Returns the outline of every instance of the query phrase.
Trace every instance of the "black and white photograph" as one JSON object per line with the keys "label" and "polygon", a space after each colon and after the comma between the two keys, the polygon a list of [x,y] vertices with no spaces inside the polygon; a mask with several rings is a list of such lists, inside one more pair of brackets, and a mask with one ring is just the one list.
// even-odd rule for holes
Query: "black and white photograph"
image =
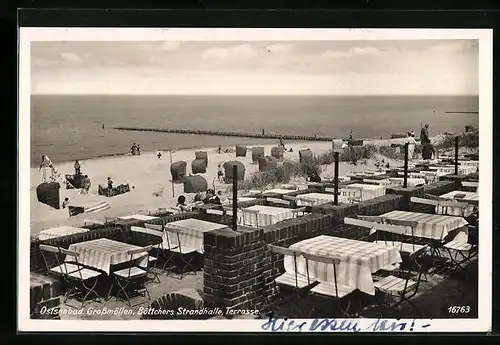
{"label": "black and white photograph", "polygon": [[[387,332],[486,331],[491,327],[492,73],[492,34],[489,30],[197,29],[138,29],[132,37],[120,29],[21,28],[19,71],[19,297],[19,330],[54,331],[74,330],[97,331],[183,330],[198,331],[315,331]],[[130,321],[112,324],[94,321]]]}

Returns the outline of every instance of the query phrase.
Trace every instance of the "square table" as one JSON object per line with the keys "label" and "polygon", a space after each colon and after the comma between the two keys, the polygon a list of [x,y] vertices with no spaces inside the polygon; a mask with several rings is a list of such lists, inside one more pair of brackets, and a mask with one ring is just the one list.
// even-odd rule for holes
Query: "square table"
{"label": "square table", "polygon": [[[296,197],[298,201],[296,206],[312,206],[333,202],[335,197],[334,194],[316,193],[309,193],[305,194],[297,195]],[[339,202],[341,198],[339,195],[338,200]]]}
{"label": "square table", "polygon": [[128,220],[133,219],[145,221],[156,219],[159,217],[143,215],[136,214],[132,214],[134,215],[122,216],[118,217],[118,219],[124,220]]}
{"label": "square table", "polygon": [[[171,233],[170,234],[164,233],[163,246],[167,250],[169,242],[171,246],[178,245],[179,241],[180,241],[181,246],[192,248],[202,254],[204,253],[203,240],[205,232],[209,232],[218,229],[227,228],[226,225],[190,218],[165,224],[165,230],[171,229],[180,230],[179,240],[176,235]],[[168,243],[167,241],[167,237],[168,235]]]}
{"label": "square table", "polygon": [[59,227],[47,229],[40,231],[39,235],[38,236],[39,240],[46,240],[79,233],[88,232],[89,230],[90,229],[74,227],[66,226],[62,226],[60,227]]}
{"label": "square table", "polygon": [[[374,284],[372,274],[384,267],[393,264],[402,262],[401,256],[397,248],[376,243],[361,241],[330,236],[321,235],[313,238],[298,242],[290,246],[291,249],[309,254],[326,256],[340,259],[342,263],[336,268],[337,282],[340,285],[345,285],[359,289],[361,291],[371,295],[375,294]],[[309,274],[311,279],[323,282],[334,282],[333,264],[327,264],[315,262],[309,262]],[[297,258],[297,273],[303,276],[307,277],[307,273],[305,260],[302,255]],[[284,264],[286,272],[294,274],[294,267],[293,258],[285,255]]]}
{"label": "square table", "polygon": [[381,196],[385,195],[385,187],[382,185],[365,184],[359,183],[356,183],[346,186],[347,189],[356,188],[361,188],[361,201],[363,201],[375,198]]}
{"label": "square table", "polygon": [[[102,271],[108,275],[110,274],[111,266],[122,263],[129,262],[131,258],[127,251],[140,249],[141,247],[105,238],[100,238],[98,239],[71,244],[68,249],[79,254],[78,257],[78,262],[86,266]],[[140,265],[147,266],[148,258],[148,253],[143,254],[136,254],[132,256],[132,260],[138,260]],[[74,258],[66,256],[65,260],[70,261],[74,260]]]}
{"label": "square table", "polygon": [[[464,200],[479,201],[479,197],[478,193],[474,192],[460,191],[453,191],[441,195],[438,197],[450,200],[459,200],[457,201]],[[458,198],[454,197],[458,194],[464,194],[466,195],[462,198]]]}
{"label": "square table", "polygon": [[[255,205],[250,207],[242,209],[242,219],[243,225],[257,227],[257,226],[261,227],[262,226],[271,225],[289,218],[293,218],[294,215],[291,208],[287,208],[275,207],[259,205]],[[253,213],[257,210],[258,212],[257,214]],[[249,210],[253,212],[245,212]]]}
{"label": "square table", "polygon": [[[409,178],[411,177],[407,178],[407,185],[408,187],[412,187],[421,186],[426,184],[426,180],[423,178]],[[402,177],[399,177],[395,178],[389,178],[389,180],[392,184],[399,185],[403,186],[404,178]]]}
{"label": "square table", "polygon": [[418,223],[412,236],[437,240],[443,240],[451,232],[462,228],[468,233],[467,227],[468,223],[463,217],[413,212],[403,211],[392,211],[378,216],[384,219],[399,220],[414,221]]}

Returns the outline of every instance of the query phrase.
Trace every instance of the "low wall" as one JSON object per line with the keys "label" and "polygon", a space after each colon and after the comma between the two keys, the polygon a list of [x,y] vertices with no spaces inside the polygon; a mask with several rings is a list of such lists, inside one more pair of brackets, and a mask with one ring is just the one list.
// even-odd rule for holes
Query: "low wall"
{"label": "low wall", "polygon": [[328,231],[331,227],[331,216],[324,214],[312,214],[302,217],[286,220],[273,225],[261,228],[254,228],[239,226],[237,232],[230,229],[222,229],[204,233],[204,291],[205,297],[209,303],[224,307],[260,309],[272,301],[274,279],[283,272],[283,257],[271,255],[265,244],[273,244],[281,246],[288,246],[303,239],[315,236]]}
{"label": "low wall", "polygon": [[400,210],[407,211],[409,210],[410,202],[411,197],[418,197],[423,198],[425,195],[424,186],[418,187],[410,187],[404,188],[400,186],[395,186],[393,187],[389,187],[385,190],[387,195],[395,194],[400,195],[403,197],[400,204]]}

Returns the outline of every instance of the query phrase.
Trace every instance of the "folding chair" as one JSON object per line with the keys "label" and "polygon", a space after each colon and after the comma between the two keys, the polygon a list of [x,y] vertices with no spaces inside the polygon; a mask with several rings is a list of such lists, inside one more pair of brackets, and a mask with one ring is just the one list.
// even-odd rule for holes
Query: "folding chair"
{"label": "folding chair", "polygon": [[[119,289],[116,295],[116,300],[121,299],[125,301],[131,308],[132,306],[127,288],[131,288],[135,292],[140,293],[141,290],[144,290],[150,301],[150,295],[146,285],[148,278],[148,268],[146,268],[131,264],[129,267],[124,269],[113,272],[113,275]],[[148,255],[153,246],[149,244],[149,246],[128,251],[129,259],[130,263],[135,263],[134,257],[136,258],[142,254],[144,256]],[[125,299],[120,297],[122,292],[124,295]]]}
{"label": "folding chair", "polygon": [[292,209],[292,213],[294,218],[296,218],[304,216],[306,213],[306,207],[299,207],[301,208]]}
{"label": "folding chair", "polygon": [[[417,293],[420,284],[422,280],[422,275],[425,275],[429,267],[428,263],[424,259],[429,246],[425,246],[411,254],[406,263],[402,264],[400,270],[400,276],[390,275],[380,280],[373,282],[377,292],[381,293],[385,297],[384,304],[388,309],[398,308],[403,302],[406,302],[414,308],[420,317],[420,311],[411,300]],[[388,304],[388,296],[392,296],[398,299],[395,304]],[[417,270],[416,281],[411,278],[415,276],[411,269],[416,266]]]}
{"label": "folding chair", "polygon": [[339,284],[337,280],[337,266],[341,264],[341,259],[324,256],[302,253],[302,256],[305,258],[306,262],[307,280],[310,281],[309,264],[310,261],[326,264],[330,264],[333,266],[334,280],[333,282],[321,282],[310,290],[311,293],[325,297],[332,297],[336,300],[343,317],[349,318],[350,316],[348,312],[351,304],[351,300],[347,298],[347,304],[345,308],[342,307],[341,302],[354,291],[357,289],[355,288]]}
{"label": "folding chair", "polygon": [[478,245],[476,244],[467,243],[464,239],[458,238],[458,235],[457,238],[451,241],[444,244],[442,248],[448,252],[451,262],[452,266],[450,270],[447,275],[451,275],[460,269],[466,272],[467,270],[465,266],[467,264],[472,264],[472,260],[478,253]]}
{"label": "folding chair", "polygon": [[[163,248],[163,232],[153,229],[147,227],[141,228],[143,227],[131,226],[132,233],[143,234],[147,235],[148,239],[148,245],[151,244],[156,251],[156,255],[161,255]],[[153,281],[160,283],[159,275],[163,272],[157,267],[159,260],[159,256],[148,255],[147,267],[141,267],[149,270],[149,272],[153,274]]]}
{"label": "folding chair", "polygon": [[[170,252],[174,253],[178,253],[183,264],[182,267],[177,267],[181,270],[179,279],[182,279],[189,268],[194,268],[192,265],[194,259],[194,255],[197,251],[197,249],[188,246],[182,245],[180,237],[181,232],[182,231],[178,229],[165,227],[165,232],[167,239]],[[177,241],[177,245],[171,246],[171,234]]]}
{"label": "folding chair", "polygon": [[255,215],[256,223],[255,222],[255,227],[259,228],[259,214],[260,212],[258,210],[242,209],[243,214],[242,215],[242,225],[246,225],[245,217],[245,213],[248,214]]}
{"label": "folding chair", "polygon": [[[171,244],[170,240],[167,233],[165,231],[165,226],[157,224],[150,224],[146,223],[145,226],[146,228],[154,230],[158,232],[161,232],[164,240],[160,246],[161,250],[160,253],[162,253],[164,261],[161,270],[167,272],[172,269],[176,265],[173,259],[174,253],[173,255],[172,249],[176,248],[179,246]],[[166,247],[164,246],[166,241]]]}
{"label": "folding chair", "polygon": [[81,268],[73,261],[66,261],[62,260],[62,255],[59,247],[48,245],[39,244],[39,246],[42,256],[45,265],[46,271],[49,275],[54,275],[59,277],[69,273],[72,273],[79,270]]}
{"label": "folding chair", "polygon": [[[47,245],[40,245],[40,247],[45,264],[49,274],[54,274],[62,278],[69,288],[65,293],[63,303],[70,306],[72,306],[67,303],[70,298],[84,294],[82,301],[81,308],[83,308],[88,297],[92,294],[96,297],[95,299],[100,302],[102,300],[95,290],[98,280],[102,273],[85,267],[78,262],[78,253],[63,248]],[[51,253],[55,255],[58,265],[51,268],[44,252]],[[66,259],[72,258],[72,260],[64,261],[61,262],[60,256],[66,255]]]}
{"label": "folding chair", "polygon": [[407,242],[401,241],[397,246],[401,252],[412,254],[424,247],[425,245],[416,244],[415,232],[418,222],[414,221],[401,220],[391,219],[384,219],[378,230],[384,231],[392,234],[393,239],[399,236],[403,241],[406,237],[410,236],[411,242]]}
{"label": "folding chair", "polygon": [[296,297],[300,298],[303,291],[316,282],[312,281],[304,276],[298,273],[297,264],[297,259],[301,254],[300,252],[293,250],[289,248],[280,247],[268,244],[267,247],[272,254],[275,254],[293,257],[294,271],[293,273],[286,272],[279,276],[274,280],[274,291],[277,295],[279,291],[278,286],[282,286],[292,290],[294,292],[287,297],[287,298],[280,300],[281,304],[286,302],[290,299],[292,299]]}

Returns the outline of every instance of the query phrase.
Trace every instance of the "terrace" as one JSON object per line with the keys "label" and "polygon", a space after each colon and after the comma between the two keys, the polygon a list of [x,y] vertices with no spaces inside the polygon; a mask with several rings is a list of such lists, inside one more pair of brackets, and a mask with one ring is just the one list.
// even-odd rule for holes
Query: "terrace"
{"label": "terrace", "polygon": [[[191,212],[165,216],[132,215],[98,224],[68,230],[44,231],[44,238],[31,240],[31,318],[59,317],[63,319],[140,319],[140,307],[200,309],[206,307],[257,309],[261,312],[253,317],[266,317],[268,312],[287,317],[340,317],[345,315],[365,317],[423,317],[428,318],[477,317],[477,196],[473,182],[477,180],[477,172],[466,175],[440,175],[438,181],[425,180],[424,185],[402,187],[399,180],[387,185],[376,182],[401,176],[396,173],[358,175],[339,185],[338,205],[332,201],[332,182],[316,183],[293,190],[288,186],[273,190],[256,192],[237,200],[237,228],[233,229],[232,208],[202,205]],[[62,302],[69,285],[64,273],[49,277],[47,268],[63,263],[76,251],[80,265],[99,273],[100,278],[94,289],[100,301],[88,301],[83,308],[80,301],[75,298],[68,299],[69,306]],[[404,272],[410,277],[401,279],[420,283],[413,297],[404,296],[411,302],[392,309],[380,303],[380,297],[388,297],[379,281]],[[109,289],[117,272],[142,265],[149,277],[139,285],[147,288],[150,295],[120,296],[120,288]],[[447,308],[453,305],[469,305],[471,309],[467,315],[450,315]],[[130,311],[119,315],[98,315],[86,311],[123,308]],[[45,261],[39,245],[59,248],[54,259]],[[43,306],[47,308],[60,306],[59,315],[40,315]],[[414,167],[412,174],[435,170],[428,166]],[[349,287],[345,297],[338,294],[338,287]],[[466,260],[457,259],[456,253],[465,254]],[[429,269],[420,276],[421,265]],[[138,257],[134,255],[144,248],[148,249]],[[437,218],[435,224],[429,221],[431,215]],[[384,302],[393,303],[392,298],[384,298]],[[278,279],[286,274],[291,280]],[[194,318],[191,314],[176,318]],[[348,264],[354,260],[361,265]],[[352,277],[344,280],[342,274]]]}

